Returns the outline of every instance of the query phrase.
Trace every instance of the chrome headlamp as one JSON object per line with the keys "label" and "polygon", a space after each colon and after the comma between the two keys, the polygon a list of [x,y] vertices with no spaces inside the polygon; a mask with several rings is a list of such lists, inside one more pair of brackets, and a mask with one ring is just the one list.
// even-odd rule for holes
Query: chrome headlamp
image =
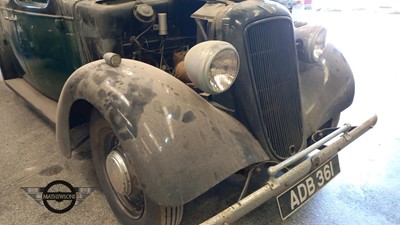
{"label": "chrome headlamp", "polygon": [[236,79],[239,68],[239,57],[235,48],[230,44],[226,42],[213,40],[200,43],[191,48],[186,55],[184,63],[186,72],[192,82],[203,91],[212,94],[219,94],[229,89]]}
{"label": "chrome headlamp", "polygon": [[322,56],[325,50],[326,46],[326,36],[327,32],[326,28],[321,26],[317,26],[305,25],[295,30],[296,38],[296,44],[298,48],[298,54],[300,59],[304,61],[313,63],[314,62],[318,62],[322,60],[321,56]]}

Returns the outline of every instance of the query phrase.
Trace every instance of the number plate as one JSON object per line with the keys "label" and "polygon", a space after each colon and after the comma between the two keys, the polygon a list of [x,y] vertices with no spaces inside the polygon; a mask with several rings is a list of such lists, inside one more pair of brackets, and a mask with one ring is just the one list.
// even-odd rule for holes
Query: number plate
{"label": "number plate", "polygon": [[288,217],[303,205],[317,192],[326,184],[336,176],[340,171],[338,155],[336,155],[328,161],[319,167],[304,178],[293,186],[277,197],[278,206],[282,220],[284,220]]}

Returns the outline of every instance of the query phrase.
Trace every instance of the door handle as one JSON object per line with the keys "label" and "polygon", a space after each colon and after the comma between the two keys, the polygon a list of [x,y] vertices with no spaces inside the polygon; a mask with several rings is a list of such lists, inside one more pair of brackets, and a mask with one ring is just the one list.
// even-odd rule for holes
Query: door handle
{"label": "door handle", "polygon": [[4,17],[5,20],[13,21],[17,21],[17,17],[16,16],[12,16],[10,17]]}

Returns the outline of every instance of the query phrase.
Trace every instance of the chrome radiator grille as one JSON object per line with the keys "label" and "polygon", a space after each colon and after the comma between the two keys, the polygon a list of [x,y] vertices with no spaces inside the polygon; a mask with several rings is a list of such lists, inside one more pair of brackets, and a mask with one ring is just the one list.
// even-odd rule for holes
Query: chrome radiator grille
{"label": "chrome radiator grille", "polygon": [[274,18],[260,21],[250,24],[245,30],[245,41],[250,71],[255,91],[256,99],[258,102],[258,111],[265,129],[264,132],[275,156],[281,159],[286,158],[296,153],[300,150],[303,141],[302,128],[302,123],[301,104],[297,71],[297,65],[292,22],[287,19]]}

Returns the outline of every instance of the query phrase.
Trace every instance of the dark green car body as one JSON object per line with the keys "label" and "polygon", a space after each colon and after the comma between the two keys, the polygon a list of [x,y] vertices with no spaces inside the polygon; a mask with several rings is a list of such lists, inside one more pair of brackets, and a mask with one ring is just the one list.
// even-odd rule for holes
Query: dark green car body
{"label": "dark green car body", "polygon": [[24,77],[30,84],[51,99],[57,100],[59,96],[64,83],[71,73],[83,64],[79,56],[79,50],[73,29],[73,21],[66,16],[62,16],[52,12],[51,6],[45,3],[37,2],[14,1],[4,5],[7,7],[2,8],[2,15],[5,20],[2,24],[3,31],[7,31],[2,35],[5,35],[14,48],[14,51],[19,63],[14,62],[23,69]]}
{"label": "dark green car body", "polygon": [[[353,102],[354,90],[354,80],[350,67],[341,53],[329,43],[320,62],[311,62],[300,58],[305,50],[301,48],[300,28],[294,27],[291,15],[285,7],[269,1],[211,1],[207,3],[195,0],[145,0],[141,1],[119,0],[0,0],[0,64],[5,83],[34,106],[57,126],[57,139],[62,153],[67,156],[88,137],[89,130],[86,126],[90,120],[91,113],[95,108],[108,122],[135,165],[146,195],[156,204],[174,206],[187,203],[236,172],[255,164],[267,161],[281,161],[296,154],[308,146],[309,137],[319,129],[335,125],[334,119]],[[221,95],[206,95],[184,80],[176,80],[178,67],[183,58],[176,59],[198,43],[215,39],[228,42],[236,48],[240,59],[240,69],[234,85]],[[112,66],[101,60],[104,54],[110,52],[116,53],[124,57],[120,66]],[[161,32],[160,14],[167,14],[167,34]],[[82,126],[84,132],[75,132]],[[213,9],[201,11],[202,7]]]}

